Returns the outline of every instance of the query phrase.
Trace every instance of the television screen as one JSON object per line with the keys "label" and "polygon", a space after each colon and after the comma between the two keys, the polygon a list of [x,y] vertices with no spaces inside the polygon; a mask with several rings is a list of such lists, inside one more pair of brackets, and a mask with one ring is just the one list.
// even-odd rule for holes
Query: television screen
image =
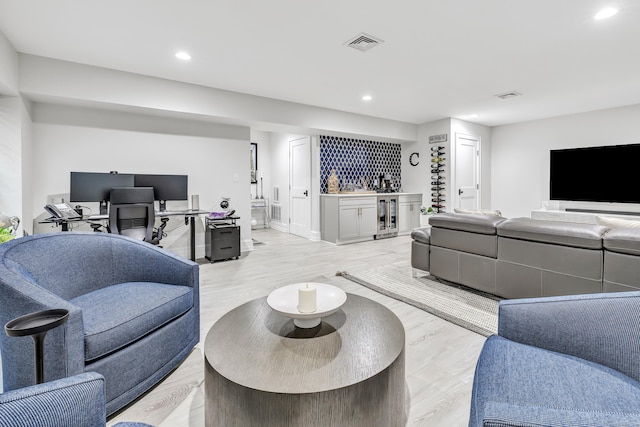
{"label": "television screen", "polygon": [[638,167],[640,163],[640,144],[619,145],[555,150],[550,150],[550,200],[628,203],[640,203],[640,191],[636,183],[638,179]]}
{"label": "television screen", "polygon": [[165,175],[143,174],[135,174],[135,178],[134,182],[136,187],[153,187],[155,200],[165,201],[169,200],[173,201],[178,200],[188,200],[188,175]]}
{"label": "television screen", "polygon": [[134,185],[134,174],[128,174],[98,173],[92,172],[70,172],[70,202],[95,202],[108,201],[111,188],[116,187],[128,187]]}

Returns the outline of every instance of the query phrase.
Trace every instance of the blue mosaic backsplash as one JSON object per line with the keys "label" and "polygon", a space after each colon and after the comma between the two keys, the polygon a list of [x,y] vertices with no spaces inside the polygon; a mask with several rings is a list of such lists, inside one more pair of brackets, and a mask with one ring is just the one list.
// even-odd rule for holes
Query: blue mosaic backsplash
{"label": "blue mosaic backsplash", "polygon": [[397,189],[401,187],[401,144],[320,135],[320,175],[321,179],[320,188],[322,194],[327,193],[327,181],[332,169],[335,169],[339,180],[341,190],[345,189],[349,184],[359,184],[362,177],[368,178],[370,188],[381,174],[391,174],[392,185]]}

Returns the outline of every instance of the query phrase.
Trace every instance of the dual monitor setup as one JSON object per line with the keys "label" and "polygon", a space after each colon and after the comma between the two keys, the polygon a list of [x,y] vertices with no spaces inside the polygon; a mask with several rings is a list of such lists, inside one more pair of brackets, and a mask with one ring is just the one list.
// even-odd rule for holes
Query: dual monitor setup
{"label": "dual monitor setup", "polygon": [[188,175],[135,174],[131,174],[112,172],[108,173],[88,172],[70,172],[70,202],[100,202],[100,215],[106,215],[108,211],[107,204],[110,198],[111,189],[117,187],[153,187],[155,200],[159,201],[159,211],[166,211],[166,201],[188,200]]}

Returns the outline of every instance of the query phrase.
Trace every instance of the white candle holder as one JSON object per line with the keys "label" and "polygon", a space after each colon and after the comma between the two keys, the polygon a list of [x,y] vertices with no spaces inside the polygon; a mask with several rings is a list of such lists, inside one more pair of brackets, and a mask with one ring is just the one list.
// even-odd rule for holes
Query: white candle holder
{"label": "white candle holder", "polygon": [[307,285],[307,283],[298,283],[279,288],[270,293],[267,299],[267,303],[273,310],[286,317],[293,318],[294,323],[297,327],[304,328],[312,328],[320,324],[322,317],[326,317],[337,311],[346,301],[347,296],[343,290],[331,285],[319,283],[308,283],[308,285],[315,287],[316,293],[316,310],[313,312],[301,312],[298,308],[299,290]]}

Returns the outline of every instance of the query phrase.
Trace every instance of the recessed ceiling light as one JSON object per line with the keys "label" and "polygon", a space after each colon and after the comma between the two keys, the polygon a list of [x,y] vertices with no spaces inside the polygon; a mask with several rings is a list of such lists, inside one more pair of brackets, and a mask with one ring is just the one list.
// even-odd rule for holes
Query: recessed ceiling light
{"label": "recessed ceiling light", "polygon": [[594,19],[599,20],[606,19],[615,15],[618,11],[618,9],[614,8],[607,8],[600,10],[594,17]]}
{"label": "recessed ceiling light", "polygon": [[175,53],[175,57],[182,60],[186,61],[191,59],[191,56],[186,52],[182,51]]}
{"label": "recessed ceiling light", "polygon": [[363,101],[370,101],[372,100],[372,96],[370,95],[364,95],[362,98]]}

